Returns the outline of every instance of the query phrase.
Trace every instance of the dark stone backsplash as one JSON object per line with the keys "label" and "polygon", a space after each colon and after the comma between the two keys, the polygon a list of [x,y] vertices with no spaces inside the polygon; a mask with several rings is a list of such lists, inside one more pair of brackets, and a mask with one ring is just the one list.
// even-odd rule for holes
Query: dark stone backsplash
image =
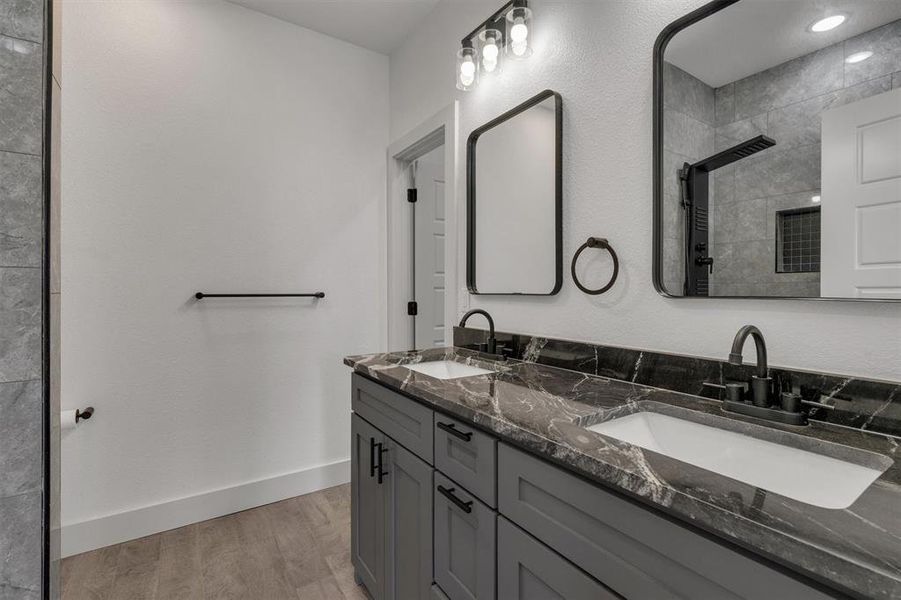
{"label": "dark stone backsplash", "polygon": [[[756,368],[752,365],[735,366],[719,360],[509,333],[497,331],[499,349],[505,345],[511,358],[559,367],[581,372],[714,399],[719,397],[719,389],[705,386],[704,381],[723,385],[726,381],[749,381]],[[769,371],[778,390],[799,392],[804,399],[830,405],[832,409],[809,407],[809,418],[816,420],[901,437],[901,383],[872,380],[848,376],[810,372],[771,366]],[[485,330],[454,327],[454,346],[474,349],[487,338]]]}

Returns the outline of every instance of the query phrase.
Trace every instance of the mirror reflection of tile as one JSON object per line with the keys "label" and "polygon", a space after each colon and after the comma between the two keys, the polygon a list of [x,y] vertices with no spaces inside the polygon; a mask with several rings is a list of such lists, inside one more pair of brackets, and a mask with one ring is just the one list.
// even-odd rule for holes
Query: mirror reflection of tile
{"label": "mirror reflection of tile", "polygon": [[780,269],[779,244],[779,213],[813,207],[819,202],[821,145],[820,116],[824,111],[901,87],[901,65],[889,60],[846,63],[846,45],[880,47],[884,56],[901,55],[901,19],[715,89],[678,67],[665,62],[664,79],[665,98],[664,135],[664,257],[665,285],[670,292],[681,293],[684,279],[684,232],[677,170],[686,162],[692,163],[762,133],[776,140],[777,146],[717,171],[711,177],[711,252],[716,266],[710,280],[711,296],[773,296],[818,297],[820,293],[819,269],[808,268]]}

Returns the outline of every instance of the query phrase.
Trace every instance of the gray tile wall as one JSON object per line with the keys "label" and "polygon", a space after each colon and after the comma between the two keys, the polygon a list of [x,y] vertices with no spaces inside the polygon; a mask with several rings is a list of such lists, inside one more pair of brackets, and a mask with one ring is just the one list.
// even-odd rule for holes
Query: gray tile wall
{"label": "gray tile wall", "polygon": [[684,266],[684,216],[681,204],[681,192],[678,172],[686,162],[693,163],[713,154],[715,135],[715,100],[714,89],[676,66],[664,62],[664,143],[663,159],[664,179],[664,233],[663,263],[664,285],[669,294],[682,295],[685,275]]}
{"label": "gray tile wall", "polygon": [[50,432],[49,450],[50,468],[50,498],[49,599],[59,599],[59,572],[61,556],[60,531],[60,473],[60,380],[60,323],[61,291],[60,283],[61,195],[60,185],[61,43],[62,0],[52,0],[52,9],[51,112],[50,214],[50,396],[49,400]]}
{"label": "gray tile wall", "polygon": [[[716,172],[716,183],[713,196],[713,254],[717,267],[710,287],[713,295],[757,295],[819,297],[819,273],[776,273],[776,211],[811,206],[811,198],[820,192],[820,115],[823,111],[901,86],[901,21],[896,21],[840,43],[790,61],[719,88],[715,90],[715,150],[719,151],[759,134],[765,134],[776,140],[776,146]],[[844,58],[861,50],[874,50],[874,57],[860,63],[846,64]]]}
{"label": "gray tile wall", "polygon": [[6,0],[0,4],[0,119],[0,599],[22,600],[42,597],[44,466],[43,459],[44,414],[42,342],[43,318],[43,203],[44,35],[44,0]]}

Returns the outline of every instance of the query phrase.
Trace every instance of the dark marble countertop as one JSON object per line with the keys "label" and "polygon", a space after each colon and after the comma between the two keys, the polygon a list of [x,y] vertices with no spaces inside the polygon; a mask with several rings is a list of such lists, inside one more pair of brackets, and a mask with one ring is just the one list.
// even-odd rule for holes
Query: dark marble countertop
{"label": "dark marble countertop", "polygon": [[[901,439],[817,422],[803,428],[770,424],[722,411],[718,401],[532,363],[510,360],[503,362],[486,361],[477,353],[454,347],[432,350],[346,357],[344,362],[355,370],[449,414],[468,421],[508,441],[593,480],[852,596],[871,598],[901,598]],[[825,509],[786,497],[587,430],[586,426],[646,407],[652,402],[658,412],[691,410],[691,420],[711,420],[734,430],[807,449],[830,448],[830,452],[845,452],[856,460],[892,461],[891,465],[848,509]],[[443,381],[406,369],[402,365],[448,358],[490,369],[492,374]]]}

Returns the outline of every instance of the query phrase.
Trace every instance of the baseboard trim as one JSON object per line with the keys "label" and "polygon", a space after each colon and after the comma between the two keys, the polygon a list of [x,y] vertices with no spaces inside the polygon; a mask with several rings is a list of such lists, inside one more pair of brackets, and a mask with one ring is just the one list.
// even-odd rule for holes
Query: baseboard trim
{"label": "baseboard trim", "polygon": [[350,480],[350,460],[343,460],[299,471],[144,507],[61,526],[61,554],[65,557],[138,538],[262,505],[346,483]]}

